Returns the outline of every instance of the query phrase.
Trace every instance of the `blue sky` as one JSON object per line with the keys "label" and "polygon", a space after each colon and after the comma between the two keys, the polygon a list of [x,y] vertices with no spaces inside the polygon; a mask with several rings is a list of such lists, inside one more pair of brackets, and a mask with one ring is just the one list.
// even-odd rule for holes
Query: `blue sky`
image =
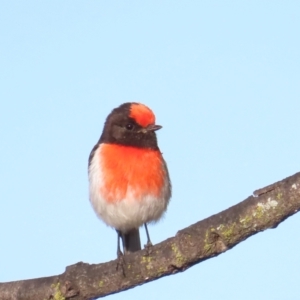
{"label": "blue sky", "polygon": [[[0,51],[0,134],[1,138],[0,159],[0,224],[2,235],[0,266],[0,282],[55,275],[64,272],[66,266],[82,261],[88,263],[102,263],[116,258],[116,233],[96,218],[88,199],[87,161],[90,151],[100,136],[105,118],[112,109],[124,102],[139,101],[151,107],[163,129],[158,132],[159,145],[168,165],[173,185],[173,196],[164,220],[149,229],[154,244],[176,234],[178,230],[242,201],[255,190],[300,171],[299,161],[300,95],[300,38],[300,3],[296,1],[58,1],[29,1],[2,1],[0,13],[1,46]],[[112,295],[109,299],[182,299],[233,300],[297,299],[299,294],[299,237],[300,215],[295,215],[276,228],[254,236],[224,254],[195,266],[184,273],[168,277],[119,294]],[[147,241],[142,230],[142,241]]]}

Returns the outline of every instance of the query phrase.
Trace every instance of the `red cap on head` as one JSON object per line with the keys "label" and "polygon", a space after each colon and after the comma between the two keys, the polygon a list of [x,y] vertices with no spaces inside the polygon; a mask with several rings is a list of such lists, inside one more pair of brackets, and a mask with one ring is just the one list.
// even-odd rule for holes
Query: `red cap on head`
{"label": "red cap on head", "polygon": [[144,105],[139,103],[132,103],[130,109],[130,113],[129,117],[133,118],[137,123],[143,127],[146,127],[151,124],[155,124],[155,116],[151,109]]}

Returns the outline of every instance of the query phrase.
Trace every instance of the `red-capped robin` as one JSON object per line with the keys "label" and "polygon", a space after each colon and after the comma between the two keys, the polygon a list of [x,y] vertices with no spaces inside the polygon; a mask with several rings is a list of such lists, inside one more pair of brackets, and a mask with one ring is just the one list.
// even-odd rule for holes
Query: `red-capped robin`
{"label": "red-capped robin", "polygon": [[124,255],[140,250],[141,246],[139,232],[139,226],[145,225],[147,237],[147,246],[151,245],[150,239],[146,223],[158,221],[166,211],[171,195],[171,184],[166,163],[163,158],[158,146],[155,131],[163,127],[155,124],[155,116],[151,109],[140,103],[125,103],[112,110],[106,119],[101,137],[90,153],[88,170],[89,176],[89,195],[91,203],[97,215],[108,225],[116,229],[118,236],[118,247],[117,251],[118,257],[122,254],[120,247],[120,238],[122,239]]}

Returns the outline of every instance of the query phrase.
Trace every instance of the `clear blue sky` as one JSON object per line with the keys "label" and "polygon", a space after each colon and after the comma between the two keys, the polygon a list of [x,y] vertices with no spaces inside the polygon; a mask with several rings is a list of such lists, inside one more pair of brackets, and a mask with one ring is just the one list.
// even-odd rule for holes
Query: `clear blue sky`
{"label": "clear blue sky", "polygon": [[[55,275],[64,272],[66,266],[82,261],[88,263],[102,263],[116,258],[116,233],[96,218],[88,199],[87,161],[90,151],[100,136],[105,118],[113,108],[124,102],[139,101],[151,107],[163,129],[158,132],[159,145],[168,164],[173,185],[173,196],[166,216],[162,222],[149,228],[154,244],[176,234],[178,230],[242,201],[255,190],[300,171],[299,157],[300,99],[300,1],[83,1],[69,0],[68,1],[2,1],[0,12],[0,100],[0,198],[0,225],[1,231],[0,282]],[[181,299],[232,300],[299,299],[300,236],[300,214],[290,218],[277,228],[254,236],[226,253],[197,265],[183,273],[165,278],[110,297],[110,299]]]}

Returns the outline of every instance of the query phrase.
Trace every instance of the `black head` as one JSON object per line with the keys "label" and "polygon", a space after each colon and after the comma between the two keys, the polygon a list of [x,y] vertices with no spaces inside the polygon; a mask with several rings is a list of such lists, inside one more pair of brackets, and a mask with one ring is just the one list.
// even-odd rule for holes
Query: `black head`
{"label": "black head", "polygon": [[109,114],[105,122],[103,131],[99,141],[99,143],[110,143],[143,148],[158,149],[157,141],[155,131],[161,128],[161,126],[155,124],[155,117],[152,111],[145,105],[138,103],[124,103]]}

